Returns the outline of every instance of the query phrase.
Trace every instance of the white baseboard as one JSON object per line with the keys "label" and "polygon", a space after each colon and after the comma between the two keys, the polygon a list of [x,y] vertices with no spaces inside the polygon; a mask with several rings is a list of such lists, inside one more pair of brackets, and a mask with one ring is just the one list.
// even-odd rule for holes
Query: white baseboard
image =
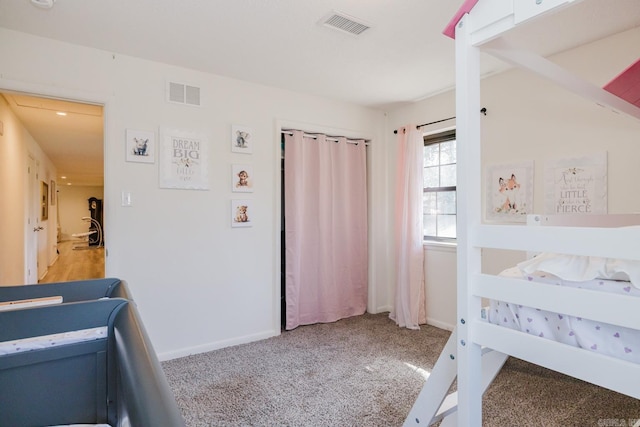
{"label": "white baseboard", "polygon": [[377,314],[385,312],[391,312],[392,308],[390,305],[388,306],[377,307],[375,310],[376,311],[370,314]]}
{"label": "white baseboard", "polygon": [[[157,354],[160,361],[165,361],[216,350],[257,341],[280,335],[281,331],[270,330],[255,334],[247,335],[226,340],[218,341],[206,344],[169,351]],[[427,324],[444,330],[453,331],[454,326],[431,318],[427,318]],[[387,312],[391,312],[391,307],[384,306],[378,308],[377,313],[372,314]]]}
{"label": "white baseboard", "polygon": [[52,261],[49,265],[49,267],[53,266],[58,260],[59,259],[59,255],[57,253]]}
{"label": "white baseboard", "polygon": [[438,328],[450,331],[454,331],[454,325],[453,325],[431,318],[427,317],[427,324]]}
{"label": "white baseboard", "polygon": [[203,353],[220,349],[248,343],[265,339],[275,336],[280,335],[280,330],[272,330],[255,334],[247,335],[226,340],[218,341],[206,344],[161,353],[157,354],[160,361],[165,361],[197,354]]}

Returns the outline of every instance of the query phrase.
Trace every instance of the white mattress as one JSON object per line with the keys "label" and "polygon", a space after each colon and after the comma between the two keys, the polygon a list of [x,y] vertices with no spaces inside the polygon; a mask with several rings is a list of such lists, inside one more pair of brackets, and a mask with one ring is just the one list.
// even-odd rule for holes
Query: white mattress
{"label": "white mattress", "polygon": [[[497,301],[491,301],[488,319],[490,323],[515,329],[526,333],[553,340],[636,363],[640,363],[640,331],[585,319],[546,311],[534,308]],[[526,278],[526,280],[621,294],[640,297],[640,290],[626,281],[596,279],[579,282],[573,282],[561,279],[549,273],[539,272],[523,275],[518,267],[513,267],[502,272],[500,276]]]}
{"label": "white mattress", "polygon": [[0,355],[12,354],[35,350],[68,344],[105,338],[107,335],[107,326],[75,331],[36,337],[9,341],[0,342]]}

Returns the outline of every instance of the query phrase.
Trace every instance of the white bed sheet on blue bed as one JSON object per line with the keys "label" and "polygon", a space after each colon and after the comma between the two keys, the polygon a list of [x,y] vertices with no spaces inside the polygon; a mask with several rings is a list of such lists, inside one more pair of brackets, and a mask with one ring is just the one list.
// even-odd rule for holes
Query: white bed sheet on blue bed
{"label": "white bed sheet on blue bed", "polygon": [[108,424],[73,424],[69,425],[65,425],[47,426],[50,427],[112,427]]}
{"label": "white bed sheet on blue bed", "polygon": [[40,336],[9,341],[0,342],[0,356],[3,355],[18,353],[52,347],[62,345],[86,341],[101,339],[107,337],[107,326],[100,327],[48,335]]}
{"label": "white bed sheet on blue bed", "polygon": [[[500,326],[504,326],[527,333],[636,363],[640,363],[640,331],[585,319],[547,311],[525,306],[491,300],[488,318],[489,322]],[[537,271],[530,273],[523,273],[520,267],[514,267],[503,271],[500,275],[506,277],[512,277],[525,278],[530,281],[567,286],[640,297],[640,290],[627,281],[602,279],[598,278],[581,281],[568,281],[546,272]]]}

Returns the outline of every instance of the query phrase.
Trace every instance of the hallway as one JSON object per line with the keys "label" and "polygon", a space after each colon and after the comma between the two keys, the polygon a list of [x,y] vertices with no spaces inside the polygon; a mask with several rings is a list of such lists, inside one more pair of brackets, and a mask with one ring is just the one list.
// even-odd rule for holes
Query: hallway
{"label": "hallway", "polygon": [[58,244],[59,255],[57,260],[53,265],[49,266],[48,271],[44,278],[39,283],[48,283],[88,279],[101,278],[105,278],[104,247],[94,247],[74,250],[73,246],[79,243],[75,241],[63,241]]}

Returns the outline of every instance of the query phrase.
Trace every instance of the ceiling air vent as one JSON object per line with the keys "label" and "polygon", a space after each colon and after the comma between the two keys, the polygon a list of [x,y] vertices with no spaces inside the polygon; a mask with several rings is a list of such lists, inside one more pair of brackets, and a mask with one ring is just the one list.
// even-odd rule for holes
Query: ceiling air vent
{"label": "ceiling air vent", "polygon": [[363,22],[358,22],[355,18],[345,14],[337,12],[333,12],[328,15],[321,21],[323,25],[341,31],[354,35],[359,35],[371,27]]}
{"label": "ceiling air vent", "polygon": [[172,82],[168,82],[167,95],[167,100],[171,102],[195,106],[201,106],[200,95],[200,88],[182,83]]}

